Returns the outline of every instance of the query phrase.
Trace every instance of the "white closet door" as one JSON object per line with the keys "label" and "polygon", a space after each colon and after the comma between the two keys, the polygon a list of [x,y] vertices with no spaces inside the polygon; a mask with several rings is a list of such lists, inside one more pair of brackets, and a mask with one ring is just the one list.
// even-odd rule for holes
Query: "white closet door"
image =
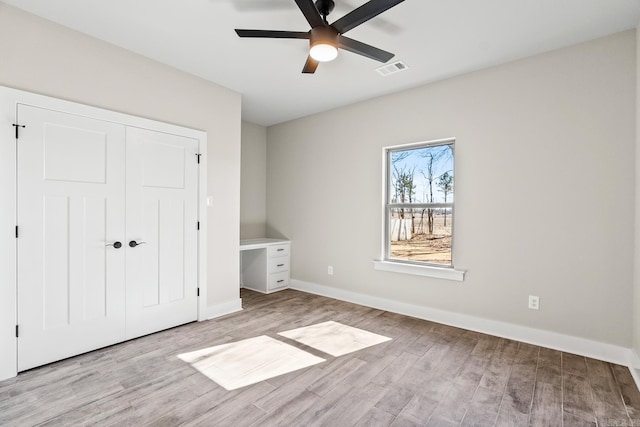
{"label": "white closet door", "polygon": [[127,184],[126,213],[127,339],[197,320],[197,179],[198,169],[197,158],[198,140],[154,131],[127,127]]}
{"label": "white closet door", "polygon": [[[24,370],[124,340],[125,304],[125,220],[125,126],[30,106],[18,105],[18,123],[26,125],[20,132],[18,143],[18,185],[17,216],[19,228],[17,243],[18,265],[18,321],[20,333],[18,344],[18,370]],[[106,246],[116,241],[122,242],[123,247]]]}

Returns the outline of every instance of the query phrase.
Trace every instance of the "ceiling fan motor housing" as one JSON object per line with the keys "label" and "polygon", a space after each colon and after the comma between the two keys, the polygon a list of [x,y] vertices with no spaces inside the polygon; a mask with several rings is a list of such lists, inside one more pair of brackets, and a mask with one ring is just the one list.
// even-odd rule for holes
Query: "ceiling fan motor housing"
{"label": "ceiling fan motor housing", "polygon": [[338,44],[338,35],[337,31],[333,28],[329,26],[319,26],[311,29],[310,42],[310,46],[312,47],[317,44],[327,44],[335,46],[339,45]]}

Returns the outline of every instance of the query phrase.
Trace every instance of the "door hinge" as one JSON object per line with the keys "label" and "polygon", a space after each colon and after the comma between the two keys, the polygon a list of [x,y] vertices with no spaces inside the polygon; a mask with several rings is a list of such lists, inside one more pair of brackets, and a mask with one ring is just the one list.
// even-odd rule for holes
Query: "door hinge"
{"label": "door hinge", "polygon": [[203,155],[199,153],[194,154],[196,155],[197,159],[197,163],[200,164],[200,157]]}
{"label": "door hinge", "polygon": [[25,128],[26,126],[27,125],[12,124],[12,125],[15,129],[15,138],[18,139],[19,137],[19,128]]}
{"label": "door hinge", "polygon": [[16,224],[15,229],[15,237],[18,238],[19,236],[19,228]]}
{"label": "door hinge", "polygon": [[200,223],[198,220],[197,225],[197,230],[200,230]]}
{"label": "door hinge", "polygon": [[19,325],[16,325],[15,328],[15,335],[17,339],[19,336]]}
{"label": "door hinge", "polygon": [[199,298],[200,294],[200,290],[198,286],[197,291],[197,295]]}

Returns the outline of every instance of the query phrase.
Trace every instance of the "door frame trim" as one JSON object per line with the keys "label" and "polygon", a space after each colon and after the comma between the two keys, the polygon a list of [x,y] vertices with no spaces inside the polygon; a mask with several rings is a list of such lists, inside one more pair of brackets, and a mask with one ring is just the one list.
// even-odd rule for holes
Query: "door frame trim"
{"label": "door frame trim", "polygon": [[18,320],[17,305],[17,274],[15,226],[17,225],[16,208],[17,185],[16,180],[16,148],[15,131],[13,125],[16,121],[18,103],[92,118],[124,125],[189,137],[199,141],[200,161],[198,171],[198,213],[200,225],[198,236],[198,286],[200,290],[198,301],[198,322],[207,319],[207,179],[207,133],[203,131],[86,105],[11,88],[0,86],[0,165],[0,201],[2,205],[0,212],[0,346],[3,350],[0,354],[0,380],[17,376],[17,339],[15,335],[15,326]]}

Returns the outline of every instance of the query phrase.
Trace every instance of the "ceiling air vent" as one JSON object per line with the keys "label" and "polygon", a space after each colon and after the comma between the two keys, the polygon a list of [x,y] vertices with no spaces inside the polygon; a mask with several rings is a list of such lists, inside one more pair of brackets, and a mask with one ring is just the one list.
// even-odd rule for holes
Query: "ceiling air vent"
{"label": "ceiling air vent", "polygon": [[390,64],[377,68],[376,70],[379,74],[383,76],[387,76],[393,74],[406,70],[408,67],[403,61],[397,61]]}

